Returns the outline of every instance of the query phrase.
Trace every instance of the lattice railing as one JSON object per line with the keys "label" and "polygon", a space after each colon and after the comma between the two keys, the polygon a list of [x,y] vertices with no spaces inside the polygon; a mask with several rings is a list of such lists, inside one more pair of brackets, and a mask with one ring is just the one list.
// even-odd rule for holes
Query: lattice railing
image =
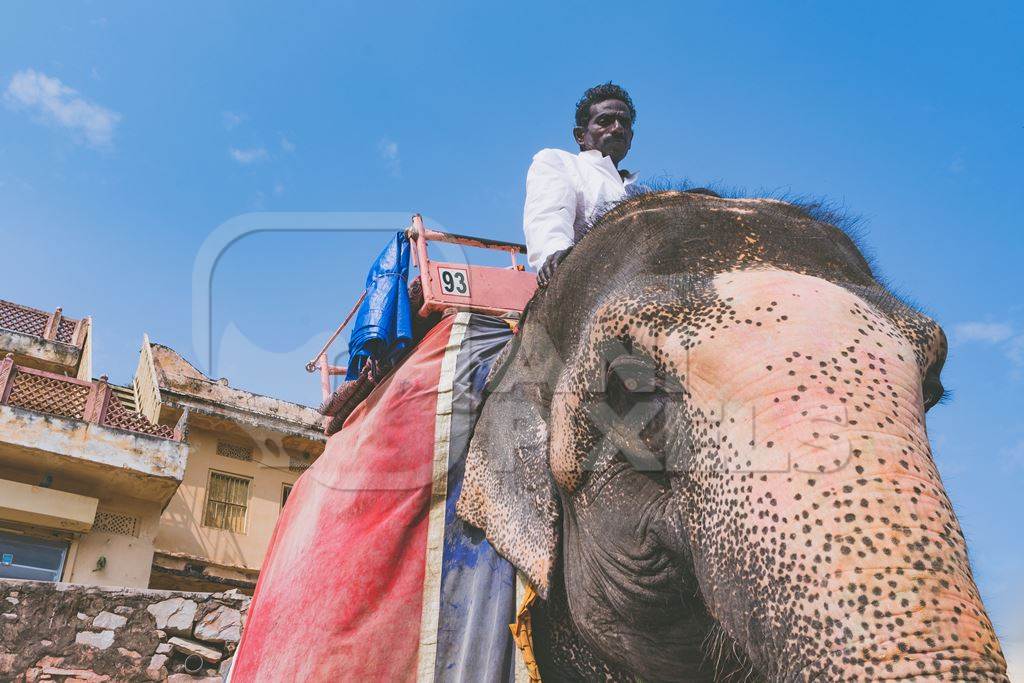
{"label": "lattice railing", "polygon": [[95,423],[116,429],[178,441],[183,441],[187,432],[188,411],[184,412],[175,427],[151,423],[144,415],[125,408],[113,392],[105,377],[97,381],[86,381],[13,364],[13,355],[9,354],[0,363],[0,404],[14,406],[52,415]]}
{"label": "lattice railing", "polygon": [[2,300],[0,300],[0,328],[11,330],[25,334],[80,347],[83,345],[88,319],[79,320],[64,318],[60,307],[52,313]]}
{"label": "lattice railing", "polygon": [[5,403],[9,405],[68,418],[84,420],[89,396],[92,391],[91,383],[53,375],[34,372],[17,366],[12,379],[11,391]]}
{"label": "lattice railing", "polygon": [[55,340],[64,343],[73,345],[76,330],[80,321],[70,320],[72,319],[61,318],[57,326],[57,330],[55,336]]}
{"label": "lattice railing", "polygon": [[124,407],[116,395],[111,394],[107,409],[101,423],[106,426],[170,439],[174,438],[174,427],[151,423],[146,417],[139,413],[131,411]]}

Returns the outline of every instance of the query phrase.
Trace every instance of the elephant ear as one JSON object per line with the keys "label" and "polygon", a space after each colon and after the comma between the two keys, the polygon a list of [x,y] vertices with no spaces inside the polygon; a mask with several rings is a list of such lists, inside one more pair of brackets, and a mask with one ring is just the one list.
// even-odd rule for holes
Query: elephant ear
{"label": "elephant ear", "polygon": [[503,351],[495,363],[488,381],[486,400],[469,446],[461,495],[457,504],[457,514],[466,522],[482,529],[493,547],[527,576],[541,597],[546,599],[558,557],[560,508],[548,462],[548,425],[550,391],[558,363],[554,348],[529,338],[528,330],[522,329]]}

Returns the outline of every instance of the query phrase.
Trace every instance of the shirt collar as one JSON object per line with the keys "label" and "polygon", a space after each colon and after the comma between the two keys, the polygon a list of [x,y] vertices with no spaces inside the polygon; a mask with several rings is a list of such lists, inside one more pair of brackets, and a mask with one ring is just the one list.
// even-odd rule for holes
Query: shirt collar
{"label": "shirt collar", "polygon": [[586,150],[578,153],[579,157],[595,165],[602,166],[606,169],[619,176],[625,187],[635,182],[637,178],[637,174],[628,172],[623,169],[621,173],[615,166],[609,157],[604,156],[599,150]]}

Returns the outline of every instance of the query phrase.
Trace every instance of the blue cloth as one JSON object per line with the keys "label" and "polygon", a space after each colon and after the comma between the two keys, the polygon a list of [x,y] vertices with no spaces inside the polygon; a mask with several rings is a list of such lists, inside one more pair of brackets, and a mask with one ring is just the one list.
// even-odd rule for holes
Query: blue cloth
{"label": "blue cloth", "polygon": [[405,234],[399,231],[376,259],[366,278],[366,296],[355,318],[349,341],[349,362],[345,380],[355,380],[369,358],[388,365],[412,342],[412,315],[408,294],[408,278],[410,259],[410,243]]}
{"label": "blue cloth", "polygon": [[516,571],[513,565],[497,554],[480,529],[468,525],[458,518],[455,508],[461,492],[469,443],[483,403],[483,389],[490,365],[512,335],[508,325],[499,318],[472,314],[456,362],[452,391],[452,414],[450,423],[444,541],[438,609],[438,626],[434,682],[483,681],[490,683],[514,683],[518,654],[508,626],[516,620]]}

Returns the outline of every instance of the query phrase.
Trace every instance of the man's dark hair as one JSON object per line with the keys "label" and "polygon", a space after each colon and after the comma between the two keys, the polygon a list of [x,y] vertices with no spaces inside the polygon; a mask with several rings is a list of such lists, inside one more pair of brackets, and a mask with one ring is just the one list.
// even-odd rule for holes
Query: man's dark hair
{"label": "man's dark hair", "polygon": [[609,81],[590,88],[585,92],[576,105],[575,121],[577,126],[586,127],[589,121],[591,106],[600,102],[608,100],[618,100],[625,103],[630,113],[631,118],[635,121],[636,117],[636,111],[632,100],[626,90],[620,86]]}

